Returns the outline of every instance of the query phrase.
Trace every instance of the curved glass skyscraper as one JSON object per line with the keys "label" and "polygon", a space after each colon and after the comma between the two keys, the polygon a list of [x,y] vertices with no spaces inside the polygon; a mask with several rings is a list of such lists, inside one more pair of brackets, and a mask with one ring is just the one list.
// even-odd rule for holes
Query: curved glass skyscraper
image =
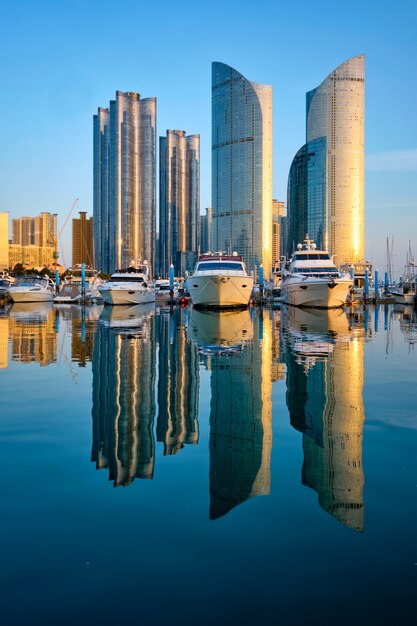
{"label": "curved glass skyscraper", "polygon": [[213,217],[212,236],[213,248],[217,251],[231,252],[236,251],[243,256],[249,271],[263,263],[267,277],[271,271],[272,257],[272,87],[251,82],[230,66],[216,62],[212,64],[212,199]]}
{"label": "curved glass skyscraper", "polygon": [[297,154],[291,166],[288,183],[289,253],[303,240],[306,233],[321,247],[329,250],[335,257],[337,265],[356,263],[364,260],[364,55],[359,55],[346,61],[329,74],[319,87],[306,94],[306,143]]}

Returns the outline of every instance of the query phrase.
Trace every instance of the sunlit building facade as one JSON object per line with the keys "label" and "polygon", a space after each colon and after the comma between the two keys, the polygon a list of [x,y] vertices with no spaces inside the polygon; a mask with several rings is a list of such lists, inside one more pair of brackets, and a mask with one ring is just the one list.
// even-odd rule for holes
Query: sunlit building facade
{"label": "sunlit building facade", "polygon": [[252,83],[230,66],[216,62],[212,64],[212,202],[213,214],[212,235],[214,251],[235,252],[243,256],[249,270],[254,270],[263,262],[266,276],[270,274],[272,261],[272,86]]}
{"label": "sunlit building facade", "polygon": [[85,212],[79,211],[79,218],[72,219],[72,264],[75,265],[84,263],[90,267],[94,267],[93,230],[93,219],[91,216],[88,220]]}
{"label": "sunlit building facade", "polygon": [[364,55],[359,55],[348,60],[332,71],[319,87],[306,94],[306,144],[299,150],[292,163],[288,180],[289,252],[293,251],[299,242],[303,241],[307,233],[322,248],[329,250],[338,265],[357,263],[364,260],[364,92],[365,88]]}
{"label": "sunlit building facade", "polygon": [[6,212],[0,212],[0,272],[5,269],[9,267],[8,251],[9,241],[9,230],[8,226],[9,214]]}
{"label": "sunlit building facade", "polygon": [[285,203],[274,199],[272,201],[272,261],[273,265],[280,260],[281,252],[280,239],[281,241],[281,227],[280,218],[284,216],[285,210]]}
{"label": "sunlit building facade", "polygon": [[116,100],[112,100],[108,109],[99,108],[94,118],[94,205],[95,241],[94,246],[97,253],[97,264],[102,271],[109,273],[138,259],[147,260],[153,272],[155,264],[156,205],[156,98],[141,99],[138,93],[116,91]]}
{"label": "sunlit building facade", "polygon": [[198,250],[200,222],[200,135],[186,135],[185,131],[179,130],[167,130],[166,137],[160,137],[160,189],[159,200],[160,204],[159,225],[159,267],[162,275],[167,277],[170,264],[174,263],[175,275],[184,275],[185,271],[191,271],[194,267]]}

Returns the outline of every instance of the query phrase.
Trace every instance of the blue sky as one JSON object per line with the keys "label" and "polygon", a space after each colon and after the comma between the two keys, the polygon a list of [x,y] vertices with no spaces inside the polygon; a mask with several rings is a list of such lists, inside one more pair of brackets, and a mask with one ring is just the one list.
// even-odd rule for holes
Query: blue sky
{"label": "blue sky", "polygon": [[[156,2],[128,1],[8,1],[0,0],[0,45],[2,96],[0,100],[0,211],[9,211],[11,217],[37,214],[43,210],[58,212],[61,226],[75,197],[80,198],[79,208],[92,214],[92,117],[98,106],[106,106],[117,90],[137,91],[144,97],[157,96],[158,134],[165,134],[166,128],[177,128],[201,135],[201,207],[210,206],[211,61],[228,63],[254,82],[272,84],[274,100],[274,197],[286,200],[287,175],[293,156],[305,141],[305,92],[319,85],[329,72],[346,59],[360,53],[366,54],[366,186],[365,191],[366,255],[384,271],[386,236],[395,237],[398,269],[403,264],[410,237],[417,254],[417,43],[416,39],[417,7],[416,1],[353,0],[349,2],[305,1],[286,3],[267,1]],[[63,261],[70,262],[70,221],[63,234]]]}

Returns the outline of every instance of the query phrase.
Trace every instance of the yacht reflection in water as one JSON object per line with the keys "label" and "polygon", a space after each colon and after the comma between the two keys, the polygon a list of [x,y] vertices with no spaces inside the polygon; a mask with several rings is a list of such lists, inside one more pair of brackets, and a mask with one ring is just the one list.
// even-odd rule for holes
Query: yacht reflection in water
{"label": "yacht reflection in water", "polygon": [[364,420],[364,409],[362,393],[363,383],[363,350],[364,338],[357,331],[353,332],[349,329],[347,317],[343,310],[303,310],[292,307],[284,307],[281,312],[286,333],[283,347],[287,369],[287,402],[292,426],[303,433],[304,462],[302,472],[302,484],[317,491],[320,506],[345,525],[357,531],[363,531],[364,523],[362,449],[362,432]]}
{"label": "yacht reflection in water", "polygon": [[210,438],[210,519],[217,519],[252,496],[268,495],[270,491],[270,458],[272,442],[271,405],[271,353],[272,331],[269,315],[252,310],[253,320],[248,310],[236,312],[206,312],[193,309],[190,315],[189,336],[196,344],[201,354],[207,357],[206,364],[211,373]]}
{"label": "yacht reflection in water", "polygon": [[155,411],[154,389],[155,383],[155,355],[154,304],[150,305],[107,307],[102,312],[94,341],[93,364],[93,406],[92,410],[93,426],[92,461],[96,462],[97,469],[109,468],[109,479],[114,481],[114,487],[129,485],[135,478],[152,479],[154,470],[154,442],[153,427]]}

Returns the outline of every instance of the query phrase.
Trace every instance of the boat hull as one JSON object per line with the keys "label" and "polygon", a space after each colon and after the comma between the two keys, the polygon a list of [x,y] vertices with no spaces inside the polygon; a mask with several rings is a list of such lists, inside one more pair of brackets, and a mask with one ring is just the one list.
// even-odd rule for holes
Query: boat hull
{"label": "boat hull", "polygon": [[51,291],[47,290],[39,289],[24,289],[17,287],[9,289],[9,295],[14,303],[35,302],[53,302],[54,295]]}
{"label": "boat hull", "polygon": [[230,308],[247,307],[251,296],[253,285],[253,278],[248,276],[240,276],[221,275],[192,276],[188,280],[188,288],[193,305],[197,307]]}
{"label": "boat hull", "polygon": [[322,281],[316,280],[314,281],[307,279],[303,281],[290,279],[283,282],[282,289],[282,301],[291,306],[321,308],[327,309],[341,307],[345,305],[346,301],[352,281],[343,280],[341,281]]}
{"label": "boat hull", "polygon": [[414,304],[414,299],[416,295],[417,294],[412,292],[408,293],[404,293],[398,292],[393,291],[392,294],[396,303],[399,304],[403,304],[405,305],[410,304]]}
{"label": "boat hull", "polygon": [[138,290],[115,288],[108,289],[104,288],[100,288],[99,290],[103,299],[105,304],[110,305],[142,304],[153,303],[155,302],[155,290],[150,288],[146,288]]}

